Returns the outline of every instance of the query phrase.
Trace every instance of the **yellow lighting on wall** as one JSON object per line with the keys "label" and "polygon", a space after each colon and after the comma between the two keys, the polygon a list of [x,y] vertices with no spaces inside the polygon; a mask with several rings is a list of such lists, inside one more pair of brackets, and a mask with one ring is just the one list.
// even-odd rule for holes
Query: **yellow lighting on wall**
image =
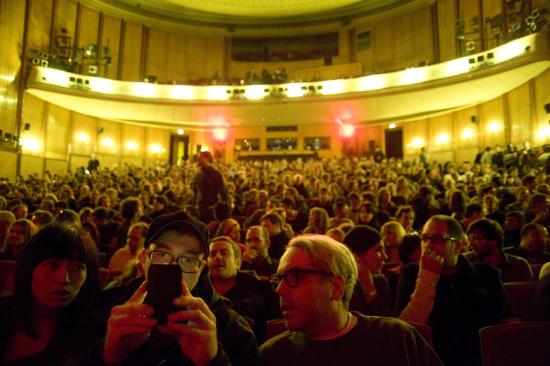
{"label": "yellow lighting on wall", "polygon": [[343,124],[341,128],[341,133],[343,137],[351,137],[354,135],[355,131],[355,127],[352,125],[347,124]]}
{"label": "yellow lighting on wall", "polygon": [[487,126],[487,132],[492,133],[497,133],[502,129],[502,125],[501,123],[496,121],[491,121],[493,122],[489,122]]}
{"label": "yellow lighting on wall", "polygon": [[542,126],[537,132],[536,138],[538,142],[543,142],[549,139],[550,139],[550,126]]}
{"label": "yellow lighting on wall", "polygon": [[529,44],[528,40],[522,39],[518,39],[496,48],[494,51],[494,61],[498,63],[499,62],[503,62],[518,56],[525,52],[525,49]]}
{"label": "yellow lighting on wall", "polygon": [[0,75],[0,80],[3,80],[8,82],[9,83],[13,82],[15,80],[15,76],[11,75]]}
{"label": "yellow lighting on wall", "polygon": [[23,136],[21,139],[21,144],[22,148],[26,151],[36,152],[40,152],[42,148],[40,141],[36,138],[29,136]]}
{"label": "yellow lighting on wall", "polygon": [[171,94],[172,98],[178,99],[189,100],[194,98],[194,92],[192,88],[188,86],[172,86],[171,89]]}
{"label": "yellow lighting on wall", "polygon": [[375,90],[380,89],[385,87],[386,83],[385,79],[383,76],[377,75],[371,75],[369,76],[363,77],[359,79],[358,86],[358,91],[362,91]]}
{"label": "yellow lighting on wall", "polygon": [[98,78],[94,78],[90,79],[90,86],[92,90],[93,91],[106,94],[111,94],[113,91],[113,83],[112,81],[108,79]]}
{"label": "yellow lighting on wall", "polygon": [[150,145],[150,151],[153,153],[158,154],[162,153],[166,151],[165,147],[164,149],[160,144],[154,143]]}
{"label": "yellow lighting on wall", "polygon": [[138,149],[138,143],[135,141],[131,140],[126,143],[126,149],[130,151],[137,151]]}
{"label": "yellow lighting on wall", "polygon": [[411,68],[401,72],[401,77],[400,79],[401,83],[406,84],[412,84],[422,82],[426,80],[426,70],[423,68]]}
{"label": "yellow lighting on wall", "polygon": [[467,58],[460,58],[462,59],[453,60],[446,63],[446,74],[447,76],[451,76],[460,74],[465,73],[469,71],[471,67]]}
{"label": "yellow lighting on wall", "polygon": [[265,94],[266,94],[264,90],[265,88],[264,86],[260,85],[256,85],[252,86],[249,86],[245,88],[245,95],[246,99],[251,100],[258,100],[264,98]]}
{"label": "yellow lighting on wall", "polygon": [[302,88],[302,84],[292,83],[287,85],[287,96],[292,98],[295,97],[303,97],[305,92]]}
{"label": "yellow lighting on wall", "polygon": [[89,142],[90,138],[90,136],[86,133],[79,133],[77,136],[77,140],[83,143],[85,143]]}
{"label": "yellow lighting on wall", "polygon": [[177,132],[178,135],[183,135],[184,134],[184,130],[182,129],[178,129]]}
{"label": "yellow lighting on wall", "polygon": [[207,99],[210,100],[226,100],[229,98],[229,94],[227,92],[227,88],[225,87],[207,87]]}
{"label": "yellow lighting on wall", "polygon": [[133,86],[133,93],[141,97],[143,97],[150,98],[155,96],[155,89],[156,89],[154,84],[146,83],[134,83]]}
{"label": "yellow lighting on wall", "polygon": [[414,137],[416,138],[413,138],[408,146],[412,148],[419,148],[424,146],[424,141],[423,139],[419,137]]}
{"label": "yellow lighting on wall", "polygon": [[45,70],[44,68],[44,78],[45,76],[47,82],[53,84],[55,84],[61,86],[68,86],[69,82],[69,74],[63,71],[50,68],[46,68]]}
{"label": "yellow lighting on wall", "polygon": [[444,144],[448,143],[450,140],[449,135],[445,133],[442,133],[436,136],[436,143],[441,145]]}
{"label": "yellow lighting on wall", "polygon": [[114,145],[114,141],[109,137],[104,137],[102,140],[102,144],[106,147],[112,148]]}
{"label": "yellow lighting on wall", "polygon": [[396,128],[396,124],[394,123],[390,123],[388,127],[390,128],[388,129],[392,129]]}
{"label": "yellow lighting on wall", "polygon": [[462,136],[465,139],[469,139],[473,137],[474,135],[474,131],[470,128],[468,128],[464,130],[463,129]]}
{"label": "yellow lighting on wall", "polygon": [[322,94],[327,95],[338,94],[344,92],[344,82],[341,80],[330,80],[321,83],[322,87],[322,91],[321,89]]}

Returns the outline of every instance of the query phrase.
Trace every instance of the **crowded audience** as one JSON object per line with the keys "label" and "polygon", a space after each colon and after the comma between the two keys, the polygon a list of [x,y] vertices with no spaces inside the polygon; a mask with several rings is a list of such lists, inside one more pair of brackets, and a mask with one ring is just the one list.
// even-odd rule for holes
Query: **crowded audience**
{"label": "crowded audience", "polygon": [[[46,172],[43,178],[33,174],[14,183],[0,179],[0,256],[3,263],[16,263],[14,272],[0,272],[0,306],[4,327],[1,331],[0,365],[23,365],[73,362],[110,365],[193,364],[277,365],[282,364],[333,364],[331,353],[341,357],[339,365],[365,352],[364,338],[372,339],[374,365],[482,365],[478,329],[498,323],[548,319],[550,263],[550,177],[536,158],[510,153],[496,149],[482,150],[476,162],[403,161],[370,157],[320,158],[308,160],[240,161],[225,165],[206,152],[180,166],[128,167],[80,169],[62,176]],[[161,319],[147,299],[151,266],[179,264],[182,284],[165,319]],[[506,283],[538,280],[532,312],[527,319],[507,291]],[[434,338],[430,346],[408,322],[430,326]],[[269,323],[284,318],[283,334],[271,338]],[[397,351],[380,353],[392,345]]]}

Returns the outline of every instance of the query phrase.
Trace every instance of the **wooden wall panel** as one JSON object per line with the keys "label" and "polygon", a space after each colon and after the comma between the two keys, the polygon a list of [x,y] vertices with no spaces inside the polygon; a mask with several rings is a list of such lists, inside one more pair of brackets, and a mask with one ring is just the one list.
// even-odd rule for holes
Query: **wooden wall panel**
{"label": "wooden wall panel", "polygon": [[434,31],[432,15],[430,7],[426,7],[411,14],[412,20],[412,25],[411,29],[413,46],[412,60],[417,64],[420,62],[434,63],[434,45],[432,32]]}
{"label": "wooden wall panel", "polygon": [[68,36],[71,37],[71,46],[75,46],[75,33],[77,17],[77,3],[72,0],[57,0],[57,5],[55,10],[54,29],[54,35],[60,35],[61,28],[65,28],[68,32]]}
{"label": "wooden wall panel", "polygon": [[[146,146],[145,145],[145,128],[141,126],[132,125],[128,124],[121,125],[122,131],[122,156],[127,157],[137,157],[142,158],[144,154]],[[134,150],[133,146],[135,142],[136,147]],[[132,144],[128,144],[128,142],[133,142]]]}
{"label": "wooden wall panel", "polygon": [[480,139],[479,119],[477,107],[466,108],[453,112],[453,119],[455,126],[455,139],[457,142],[457,150],[459,151],[465,149],[467,150],[472,148],[477,149]]}
{"label": "wooden wall panel", "polygon": [[189,52],[188,53],[187,38],[183,33],[167,33],[167,47],[169,51],[166,60],[166,70],[170,73],[166,76],[168,81],[175,81],[179,83],[183,83],[189,79],[186,65],[189,61],[190,57],[193,53]]}
{"label": "wooden wall panel", "polygon": [[[42,1],[33,1],[30,11],[30,17],[28,39],[28,49],[34,48],[42,50],[48,50],[50,43],[50,22],[52,10],[52,0],[46,0]],[[23,18],[19,20],[23,23]]]}
{"label": "wooden wall panel", "polygon": [[70,116],[71,112],[65,109],[56,106],[52,104],[48,104],[47,111],[47,120],[46,124],[47,132],[45,147],[46,157],[50,158],[63,159],[67,158],[69,141],[68,138],[70,130]]}
{"label": "wooden wall panel", "polygon": [[85,47],[88,45],[93,44],[97,45],[98,41],[99,21],[99,12],[96,11],[83,6],[80,6],[80,22],[78,38],[77,43],[79,47]]}
{"label": "wooden wall panel", "polygon": [[17,75],[21,63],[20,58],[20,50],[22,42],[24,11],[25,13],[25,2],[16,0],[4,0],[0,2],[0,38],[2,41],[2,46],[0,54],[0,129],[5,132],[13,133],[16,128],[17,87],[18,83]]}
{"label": "wooden wall panel", "polygon": [[529,83],[527,83],[508,93],[504,98],[506,98],[509,106],[510,134],[510,142],[514,144],[520,144],[526,141],[529,141],[531,136],[531,99]]}
{"label": "wooden wall panel", "polygon": [[98,154],[107,154],[120,155],[122,151],[121,140],[122,124],[113,121],[103,120],[103,119],[98,121],[98,129],[103,129],[102,133],[98,135],[97,150]]}
{"label": "wooden wall panel", "polygon": [[21,157],[21,168],[20,173],[23,177],[27,178],[30,174],[36,174],[40,177],[42,176],[43,166],[43,161],[44,161],[42,157],[32,156],[23,154]]}
{"label": "wooden wall panel", "polygon": [[67,161],[63,160],[55,159],[45,159],[45,169],[49,171],[53,174],[57,174],[63,177],[66,173],[68,168]]}
{"label": "wooden wall panel", "polygon": [[12,182],[14,182],[16,177],[16,171],[15,167],[17,163],[17,153],[13,152],[4,151],[0,150],[0,161],[2,161],[2,164],[0,164],[0,177],[4,177],[8,178]]}
{"label": "wooden wall panel", "polygon": [[452,114],[446,114],[432,117],[427,120],[429,138],[426,139],[427,144],[430,148],[430,152],[437,152],[453,150],[456,142],[456,138],[452,122],[453,122],[453,118]]}
{"label": "wooden wall panel", "polygon": [[493,146],[497,144],[505,145],[505,128],[504,130],[505,119],[503,107],[503,97],[499,97],[491,101],[484,103],[479,106],[480,127],[481,143],[482,146]]}
{"label": "wooden wall panel", "polygon": [[155,75],[159,82],[165,83],[169,80],[168,76],[171,72],[167,67],[169,55],[172,51],[168,48],[168,37],[167,32],[151,29],[148,31],[147,54],[147,59],[145,67],[145,75]]}
{"label": "wooden wall panel", "polygon": [[125,35],[123,56],[122,65],[122,80],[129,81],[142,81],[142,75],[140,75],[141,63],[142,35],[142,29],[141,25],[126,23],[126,30]]}
{"label": "wooden wall panel", "polygon": [[[475,44],[475,52],[479,52],[482,51],[481,38],[481,28],[483,21],[480,17],[480,0],[458,0],[459,4],[459,18],[465,21],[465,42],[469,41],[473,41]],[[475,20],[474,20],[477,16],[477,24]],[[468,55],[468,52],[464,53]]]}
{"label": "wooden wall panel", "polygon": [[120,42],[120,37],[121,19],[115,18],[108,16],[104,16],[103,20],[103,24],[102,39],[101,38],[102,45],[109,48],[111,58],[111,62],[110,66],[107,66],[105,71],[103,75],[109,78],[113,79],[117,79],[118,67],[118,62],[120,54],[119,48]]}
{"label": "wooden wall panel", "polygon": [[94,150],[96,142],[97,127],[98,125],[97,118],[73,112],[72,119],[73,117],[73,127],[70,136],[72,151],[73,154],[90,156]]}
{"label": "wooden wall panel", "polygon": [[438,3],[438,14],[437,14],[439,26],[439,39],[441,62],[447,61],[455,58],[458,56],[456,48],[456,39],[455,22],[458,17],[456,13],[455,4],[455,0],[440,0]]}
{"label": "wooden wall panel", "polygon": [[[484,0],[483,3],[483,15],[485,19],[492,18],[497,15],[502,14],[503,10],[502,4],[503,4],[502,0]],[[490,23],[486,23],[484,29],[485,29],[486,49],[490,49],[495,47],[499,45],[496,37],[492,33]]]}

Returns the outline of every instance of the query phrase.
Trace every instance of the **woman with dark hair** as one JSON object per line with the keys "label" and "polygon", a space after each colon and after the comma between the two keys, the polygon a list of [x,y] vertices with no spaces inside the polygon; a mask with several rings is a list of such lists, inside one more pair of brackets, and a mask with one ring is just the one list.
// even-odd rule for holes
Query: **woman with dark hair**
{"label": "woman with dark hair", "polygon": [[2,246],[0,250],[3,259],[10,259],[14,260],[18,258],[24,247],[26,242],[38,231],[37,227],[29,219],[18,219],[11,224],[8,229]]}
{"label": "woman with dark hair", "polygon": [[99,290],[97,253],[94,247],[86,245],[80,228],[53,223],[40,230],[26,245],[16,264],[14,292],[12,296],[0,300],[0,365],[61,365],[93,345],[94,341],[103,335],[102,329],[93,321],[92,312],[95,298]]}

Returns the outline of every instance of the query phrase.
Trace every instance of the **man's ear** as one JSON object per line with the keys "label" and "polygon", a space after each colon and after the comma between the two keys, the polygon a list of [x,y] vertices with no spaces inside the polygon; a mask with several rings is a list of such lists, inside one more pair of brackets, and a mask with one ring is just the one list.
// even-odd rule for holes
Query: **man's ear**
{"label": "man's ear", "polygon": [[342,300],[344,295],[345,289],[345,280],[343,276],[334,276],[331,278],[331,282],[333,286],[332,299],[332,300],[337,301]]}
{"label": "man's ear", "polygon": [[459,240],[455,241],[455,253],[457,254],[461,254],[464,246],[464,239]]}

